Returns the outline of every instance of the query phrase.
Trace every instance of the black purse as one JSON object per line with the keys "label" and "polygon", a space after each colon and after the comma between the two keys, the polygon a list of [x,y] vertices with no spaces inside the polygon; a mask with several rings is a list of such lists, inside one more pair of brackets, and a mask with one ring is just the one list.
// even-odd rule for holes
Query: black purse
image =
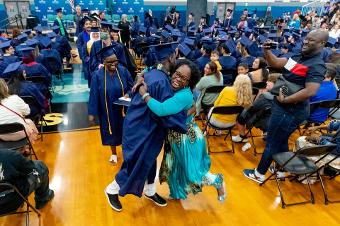
{"label": "black purse", "polygon": [[278,96],[279,96],[280,89],[282,88],[283,93],[286,97],[291,95],[301,90],[303,87],[294,83],[288,81],[281,75],[277,80],[273,87],[270,91],[273,95]]}

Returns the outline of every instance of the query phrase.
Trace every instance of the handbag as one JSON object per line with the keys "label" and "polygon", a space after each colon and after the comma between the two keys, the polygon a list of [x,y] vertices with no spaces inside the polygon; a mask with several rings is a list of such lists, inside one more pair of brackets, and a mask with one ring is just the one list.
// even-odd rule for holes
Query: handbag
{"label": "handbag", "polygon": [[274,95],[277,96],[279,96],[280,89],[282,88],[283,93],[286,97],[291,95],[301,90],[303,87],[300,86],[300,85],[290,82],[283,77],[283,75],[281,75],[276,82],[270,92]]}

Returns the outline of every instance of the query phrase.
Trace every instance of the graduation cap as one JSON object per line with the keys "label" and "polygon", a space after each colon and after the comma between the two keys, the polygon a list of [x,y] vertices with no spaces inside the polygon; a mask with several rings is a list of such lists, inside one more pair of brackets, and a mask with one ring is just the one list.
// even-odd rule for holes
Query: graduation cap
{"label": "graduation cap", "polygon": [[308,36],[307,35],[310,31],[307,29],[302,29],[301,34],[302,37]]}
{"label": "graduation cap", "polygon": [[0,43],[0,49],[4,50],[5,49],[9,48],[11,45],[11,41],[7,41],[7,42]]}
{"label": "graduation cap", "polygon": [[178,30],[173,30],[173,32],[171,34],[172,36],[177,37],[181,37],[182,35],[182,33]]}
{"label": "graduation cap", "polygon": [[245,47],[251,44],[252,43],[249,38],[245,37],[247,36],[242,35],[240,39],[240,41],[241,45],[245,46]]}
{"label": "graduation cap", "polygon": [[206,35],[207,34],[211,34],[212,32],[210,28],[205,28],[207,29],[203,29],[203,33]]}
{"label": "graduation cap", "polygon": [[1,42],[5,42],[9,40],[10,39],[5,38],[0,36],[0,40]]}
{"label": "graduation cap", "polygon": [[57,13],[62,13],[63,9],[62,11],[62,8],[58,8],[54,11]]}
{"label": "graduation cap", "polygon": [[191,50],[185,43],[181,43],[183,44],[179,44],[178,47],[178,48],[185,57],[186,55],[186,57],[190,54]]}
{"label": "graduation cap", "polygon": [[228,40],[227,40],[225,44],[227,48],[228,48],[230,53],[234,52],[236,49],[236,45],[234,41],[230,39]]}
{"label": "graduation cap", "polygon": [[37,32],[42,33],[43,29],[42,26],[37,26],[33,28],[35,29],[34,30]]}
{"label": "graduation cap", "polygon": [[82,9],[81,12],[84,13],[89,13],[91,11],[88,9]]}
{"label": "graduation cap", "polygon": [[32,31],[32,29],[27,29],[23,30],[23,33],[27,33],[25,34],[30,35]]}
{"label": "graduation cap", "polygon": [[91,32],[95,32],[96,33],[100,32],[99,27],[91,27]]}
{"label": "graduation cap", "polygon": [[52,31],[52,32],[47,33],[47,37],[51,39],[55,38],[57,35],[56,33]]}
{"label": "graduation cap", "polygon": [[111,46],[107,46],[103,48],[99,51],[98,51],[97,55],[99,55],[104,59],[114,54],[117,56],[117,53],[113,46],[109,45]]}
{"label": "graduation cap", "polygon": [[32,39],[30,39],[25,42],[27,46],[30,46],[31,47],[36,45],[40,42],[36,39],[34,38]]}
{"label": "graduation cap", "polygon": [[237,30],[229,30],[228,33],[229,35],[234,36],[236,34]]}
{"label": "graduation cap", "polygon": [[259,43],[262,44],[267,40],[267,39],[268,38],[263,35],[259,35],[258,38]]}
{"label": "graduation cap", "polygon": [[111,29],[113,25],[113,24],[107,21],[101,21],[100,23],[102,28],[107,28]]}
{"label": "graduation cap", "polygon": [[268,39],[270,39],[274,41],[277,41],[279,37],[278,36],[276,33],[269,33],[268,35]]}
{"label": "graduation cap", "polygon": [[23,41],[29,36],[25,33],[23,33],[18,36],[17,37],[18,40]]}
{"label": "graduation cap", "polygon": [[3,72],[3,76],[5,74],[12,74],[17,73],[17,72],[19,68],[22,63],[22,61],[18,61],[20,62],[15,62],[8,65]]}
{"label": "graduation cap", "polygon": [[86,21],[92,21],[92,18],[88,16],[84,16],[81,20],[80,22],[81,26],[84,26]]}
{"label": "graduation cap", "polygon": [[195,31],[196,33],[195,27],[189,27],[187,35],[193,37],[191,36],[195,36]]}
{"label": "graduation cap", "polygon": [[170,56],[175,53],[173,46],[174,43],[165,43],[157,45],[154,46],[155,54],[157,61],[161,62],[162,61],[166,59]]}
{"label": "graduation cap", "polygon": [[21,52],[22,56],[24,56],[30,54],[34,49],[34,48],[27,46],[24,47],[19,50]]}
{"label": "graduation cap", "polygon": [[214,43],[212,39],[208,40],[204,40],[202,41],[203,45],[203,48],[206,50],[211,50],[211,51],[215,49],[216,48],[216,44]]}
{"label": "graduation cap", "polygon": [[196,40],[192,39],[186,37],[183,42],[187,45],[190,46],[194,46],[195,41]]}
{"label": "graduation cap", "polygon": [[337,42],[337,39],[330,37],[329,38],[327,42],[327,46],[333,47]]}
{"label": "graduation cap", "polygon": [[301,37],[299,33],[293,32],[292,36],[293,36],[295,40],[297,40]]}
{"label": "graduation cap", "polygon": [[40,43],[43,48],[48,48],[51,44],[52,43],[50,39],[51,38],[45,37],[44,37],[40,39]]}
{"label": "graduation cap", "polygon": [[161,33],[162,37],[166,38],[166,39],[170,37],[170,33],[165,30],[164,29]]}
{"label": "graduation cap", "polygon": [[140,33],[144,33],[144,35],[147,31],[147,28],[144,26],[140,26],[139,31]]}
{"label": "graduation cap", "polygon": [[285,37],[289,37],[293,35],[289,32],[286,32],[282,35]]}
{"label": "graduation cap", "polygon": [[251,56],[257,56],[257,52],[259,51],[259,48],[256,42],[253,42],[245,48],[247,48],[247,50]]}
{"label": "graduation cap", "polygon": [[174,30],[172,26],[168,25],[166,25],[165,28],[168,32],[172,33],[173,29]]}

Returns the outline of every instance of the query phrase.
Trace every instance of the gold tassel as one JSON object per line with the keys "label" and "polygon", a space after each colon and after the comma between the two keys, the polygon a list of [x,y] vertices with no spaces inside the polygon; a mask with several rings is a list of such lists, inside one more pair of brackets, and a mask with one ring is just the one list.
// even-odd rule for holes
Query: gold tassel
{"label": "gold tassel", "polygon": [[[116,71],[122,88],[122,97],[124,97],[125,96],[123,83],[120,76],[118,69],[116,67]],[[123,105],[122,112],[123,117],[125,117],[125,113],[124,109],[125,109]]]}
{"label": "gold tassel", "polygon": [[112,130],[110,122],[109,112],[108,108],[107,97],[107,91],[106,93],[107,87],[107,83],[106,68],[104,68],[104,92],[105,102],[107,117],[109,128],[109,132],[111,136],[112,134]]}

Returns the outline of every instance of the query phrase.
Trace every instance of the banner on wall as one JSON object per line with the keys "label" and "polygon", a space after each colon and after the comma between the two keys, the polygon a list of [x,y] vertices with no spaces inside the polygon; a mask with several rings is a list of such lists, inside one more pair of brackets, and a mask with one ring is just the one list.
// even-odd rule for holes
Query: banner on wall
{"label": "banner on wall", "polygon": [[107,3],[109,3],[108,6],[111,10],[112,12],[112,14],[116,14],[123,15],[121,14],[133,15],[137,15],[141,18],[143,18],[144,10],[144,0],[112,0]]}

